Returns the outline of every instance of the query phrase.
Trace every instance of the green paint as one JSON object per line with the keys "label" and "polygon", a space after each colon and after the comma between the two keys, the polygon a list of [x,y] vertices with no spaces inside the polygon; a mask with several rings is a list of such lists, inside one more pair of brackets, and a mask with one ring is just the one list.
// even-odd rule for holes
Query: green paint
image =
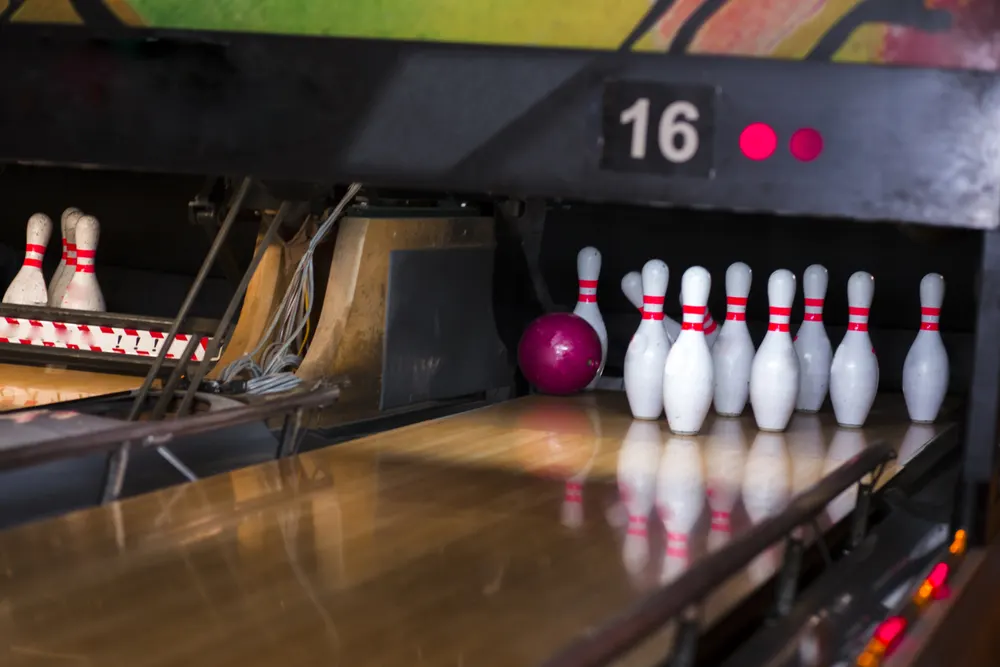
{"label": "green paint", "polygon": [[651,0],[131,0],[131,4],[150,27],[374,38],[415,39],[454,42],[593,48],[615,48],[648,8]]}

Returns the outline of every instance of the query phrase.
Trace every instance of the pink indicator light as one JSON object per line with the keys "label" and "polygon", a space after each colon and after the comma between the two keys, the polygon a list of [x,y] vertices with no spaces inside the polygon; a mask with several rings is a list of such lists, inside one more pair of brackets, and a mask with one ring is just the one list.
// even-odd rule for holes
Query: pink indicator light
{"label": "pink indicator light", "polygon": [[777,145],[777,135],[771,127],[763,123],[754,123],[749,125],[742,131],[739,141],[741,151],[748,158],[752,160],[764,160],[770,157],[775,152]]}
{"label": "pink indicator light", "polygon": [[791,154],[797,159],[804,162],[809,162],[814,160],[819,157],[823,149],[823,139],[821,134],[816,130],[812,128],[803,128],[796,131],[791,137],[789,146]]}

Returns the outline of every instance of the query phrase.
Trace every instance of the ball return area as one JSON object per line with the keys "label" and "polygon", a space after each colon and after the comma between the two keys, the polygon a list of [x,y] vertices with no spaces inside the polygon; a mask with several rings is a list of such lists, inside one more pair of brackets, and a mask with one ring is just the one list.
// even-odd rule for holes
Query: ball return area
{"label": "ball return area", "polygon": [[[227,212],[179,313],[155,326],[164,336],[157,355],[140,355],[143,381],[125,395],[118,420],[94,415],[89,402],[4,413],[0,465],[12,475],[91,456],[102,471],[98,506],[13,527],[0,534],[9,574],[0,614],[11,664],[30,664],[41,657],[109,664],[349,664],[604,665],[722,665],[928,664],[955,633],[945,631],[996,559],[996,429],[1000,358],[992,333],[1000,324],[1000,174],[998,168],[1000,85],[992,73],[637,54],[263,36],[156,32],[98,39],[70,27],[47,32],[11,29],[0,46],[5,97],[38,103],[1,109],[0,156],[15,162],[130,166],[137,170],[253,175],[229,179]],[[739,259],[763,268],[811,263],[808,255],[851,246],[833,268],[845,275],[867,264],[886,287],[885,307],[916,288],[905,284],[883,220],[906,226],[933,258],[962,251],[954,282],[977,292],[967,328],[948,340],[954,371],[947,405],[934,424],[911,424],[898,391],[900,363],[915,330],[875,332],[884,386],[863,429],[837,427],[829,410],[796,418],[784,434],[759,432],[751,419],[710,419],[697,437],[676,438],[657,421],[636,428],[614,377],[637,316],[625,302],[609,323],[608,389],[567,397],[534,396],[516,381],[510,349],[532,316],[568,306],[558,260],[591,243],[610,248],[598,301],[609,304],[617,275],[639,256],[662,255],[670,266]],[[268,398],[213,395],[210,371],[233,338],[233,320],[271,239],[296,208],[345,199],[359,197],[338,230],[330,284],[367,286],[320,314],[312,343],[353,331],[363,342],[304,357],[298,390]],[[222,316],[169,360],[177,335],[195,331],[189,310],[246,199],[258,184],[279,203]],[[281,417],[275,461],[199,476],[174,451],[175,438]],[[653,453],[637,473],[657,488],[684,488],[700,511],[688,533],[668,536],[652,507],[641,530],[632,524],[622,477],[635,444]],[[356,393],[374,405],[372,420],[423,400],[456,400],[454,414],[390,429],[329,430]],[[142,448],[155,450],[187,483],[121,500],[130,462]],[[773,151],[764,159],[740,139],[760,122],[784,139],[807,127],[822,136],[822,148]],[[71,114],[52,100],[96,77],[68,77],[65,62],[100,62],[105,91]],[[385,239],[420,239],[380,255],[365,243],[382,229]],[[421,195],[385,187],[437,192],[434,217],[452,221],[435,232]],[[126,118],[109,142],[87,130],[109,118]],[[343,62],[380,63],[363,84]],[[398,203],[392,226],[371,222]],[[970,655],[989,655],[987,642],[969,642]],[[345,113],[328,114],[323,100],[338,100]],[[214,77],[207,97],[195,72]],[[658,128],[635,139],[639,121]],[[830,322],[831,338],[847,324]]]}

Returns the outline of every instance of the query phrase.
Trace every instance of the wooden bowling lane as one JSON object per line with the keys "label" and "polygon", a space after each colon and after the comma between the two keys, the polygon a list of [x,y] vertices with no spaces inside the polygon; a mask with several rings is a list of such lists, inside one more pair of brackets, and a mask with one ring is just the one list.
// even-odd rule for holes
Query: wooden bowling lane
{"label": "wooden bowling lane", "polygon": [[64,369],[0,364],[0,411],[31,407],[136,389],[142,384],[142,377],[115,375]]}
{"label": "wooden bowling lane", "polygon": [[[715,420],[700,439],[670,439],[662,423],[634,428],[623,396],[602,394],[565,399],[532,397],[360,439],[284,461],[261,465],[0,533],[0,632],[4,665],[90,664],[143,666],[400,665],[406,664],[498,666],[537,664],[579,634],[606,621],[665,580],[681,575],[699,556],[783,505],[794,491],[815,482],[826,469],[879,437],[909,441],[913,451],[942,431],[945,426],[910,428],[900,399],[882,400],[865,431],[838,430],[827,415],[797,421],[786,435],[758,438],[750,420]],[[619,493],[619,468],[635,448],[646,449],[659,481],[687,490],[699,509],[687,533],[684,558],[667,550],[658,511],[650,507],[648,532],[629,536],[628,514],[638,512]],[[728,610],[774,570],[781,556],[772,550],[719,589],[708,602],[708,620]],[[626,661],[643,666],[663,657],[668,632]]]}

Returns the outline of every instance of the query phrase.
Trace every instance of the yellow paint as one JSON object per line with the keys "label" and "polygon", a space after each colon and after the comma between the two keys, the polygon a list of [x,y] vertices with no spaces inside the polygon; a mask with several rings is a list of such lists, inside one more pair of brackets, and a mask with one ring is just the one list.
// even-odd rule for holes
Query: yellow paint
{"label": "yellow paint", "polygon": [[878,62],[881,55],[882,45],[889,28],[888,24],[880,23],[862,25],[854,32],[839,51],[833,57],[834,62],[859,63],[865,63]]}
{"label": "yellow paint", "polygon": [[817,14],[800,25],[786,38],[781,41],[772,51],[771,55],[778,58],[799,59],[804,58],[833,26],[857,5],[860,4],[861,0],[831,0],[824,4]]}
{"label": "yellow paint", "polygon": [[83,24],[83,20],[76,12],[68,0],[28,0],[12,17],[13,22],[55,23],[62,24]]}
{"label": "yellow paint", "polygon": [[126,25],[132,27],[138,27],[146,25],[142,18],[129,3],[128,0],[104,0],[105,6],[116,15],[121,22]]}

